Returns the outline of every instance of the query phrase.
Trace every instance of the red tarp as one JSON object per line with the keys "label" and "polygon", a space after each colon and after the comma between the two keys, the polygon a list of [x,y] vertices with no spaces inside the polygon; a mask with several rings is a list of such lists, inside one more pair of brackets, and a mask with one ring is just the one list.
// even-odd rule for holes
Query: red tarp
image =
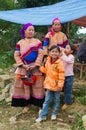
{"label": "red tarp", "polygon": [[73,23],[80,26],[86,27],[86,16],[85,16],[83,17],[82,17],[78,19],[72,21],[72,23]]}

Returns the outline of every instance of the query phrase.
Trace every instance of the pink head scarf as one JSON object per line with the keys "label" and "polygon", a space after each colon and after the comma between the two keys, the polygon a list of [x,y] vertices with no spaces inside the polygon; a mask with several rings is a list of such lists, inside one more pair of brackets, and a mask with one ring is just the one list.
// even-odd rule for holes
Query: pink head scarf
{"label": "pink head scarf", "polygon": [[53,25],[56,20],[60,22],[61,24],[61,20],[58,18],[54,18],[52,22]]}

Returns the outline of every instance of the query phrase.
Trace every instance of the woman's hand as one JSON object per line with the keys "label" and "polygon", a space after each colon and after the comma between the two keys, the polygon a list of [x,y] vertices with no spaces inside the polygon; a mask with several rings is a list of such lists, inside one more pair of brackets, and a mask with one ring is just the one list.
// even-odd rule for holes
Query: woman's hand
{"label": "woman's hand", "polygon": [[23,68],[27,70],[29,70],[30,66],[26,65],[22,65]]}
{"label": "woman's hand", "polygon": [[28,67],[30,68],[28,69],[32,70],[37,66],[35,65],[33,65]]}

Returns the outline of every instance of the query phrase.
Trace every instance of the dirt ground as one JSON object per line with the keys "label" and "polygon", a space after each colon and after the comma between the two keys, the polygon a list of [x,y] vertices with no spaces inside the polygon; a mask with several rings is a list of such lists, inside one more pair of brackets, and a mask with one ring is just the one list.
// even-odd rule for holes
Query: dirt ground
{"label": "dirt ground", "polygon": [[[67,110],[63,111],[62,111],[60,107],[58,114],[57,119],[56,121],[51,121],[50,118],[50,113],[51,107],[50,105],[49,112],[49,113],[46,121],[44,121],[41,123],[35,123],[35,120],[38,116],[38,108],[34,106],[31,106],[29,109],[28,113],[26,114],[21,114],[22,110],[22,108],[13,108],[10,106],[10,102],[8,105],[5,101],[0,102],[0,130],[85,130],[83,129],[85,128],[81,127],[75,125],[82,125],[79,123],[83,123],[81,121],[81,117],[86,114],[86,105],[82,105],[79,100],[75,97],[74,100],[73,104],[71,105],[70,106]],[[74,88],[76,88],[80,86],[85,87],[86,89],[86,83],[85,79],[83,83],[83,81],[75,80],[74,84]],[[14,115],[18,114],[17,119],[18,120],[14,123],[10,122],[10,118],[16,116]],[[65,124],[69,126],[71,127],[67,129],[65,127]],[[62,129],[58,129],[58,125],[61,126]],[[64,122],[64,126],[62,126],[63,124]],[[85,92],[86,94],[86,91]]]}

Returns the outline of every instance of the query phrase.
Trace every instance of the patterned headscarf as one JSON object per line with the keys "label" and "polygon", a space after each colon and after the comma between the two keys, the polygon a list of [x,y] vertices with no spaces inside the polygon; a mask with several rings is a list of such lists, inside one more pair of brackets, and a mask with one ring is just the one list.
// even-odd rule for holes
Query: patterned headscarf
{"label": "patterned headscarf", "polygon": [[[52,36],[54,36],[55,32],[53,29],[53,27],[50,27],[49,30],[50,31]],[[60,19],[58,18],[54,18],[52,22],[52,26],[56,20],[60,22],[61,23]],[[59,30],[60,32],[62,28],[62,25]]]}
{"label": "patterned headscarf", "polygon": [[34,27],[31,23],[28,23],[24,25],[20,31],[21,36],[24,38],[25,38],[25,31],[29,26],[33,26]]}
{"label": "patterned headscarf", "polygon": [[52,22],[53,25],[56,20],[60,22],[61,24],[61,20],[58,18],[54,18]]}

